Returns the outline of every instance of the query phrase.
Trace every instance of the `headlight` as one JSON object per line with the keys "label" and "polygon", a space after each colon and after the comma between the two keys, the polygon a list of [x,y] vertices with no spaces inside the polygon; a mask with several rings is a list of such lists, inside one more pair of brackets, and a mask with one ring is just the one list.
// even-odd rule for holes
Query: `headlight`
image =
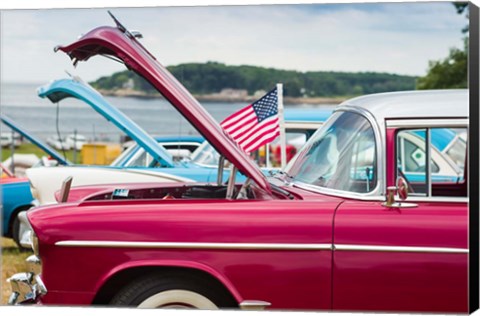
{"label": "headlight", "polygon": [[20,222],[20,244],[24,247],[31,247],[34,252],[34,253],[37,257],[39,254],[38,239],[27,217],[27,213],[28,212],[24,211],[18,214],[18,218]]}

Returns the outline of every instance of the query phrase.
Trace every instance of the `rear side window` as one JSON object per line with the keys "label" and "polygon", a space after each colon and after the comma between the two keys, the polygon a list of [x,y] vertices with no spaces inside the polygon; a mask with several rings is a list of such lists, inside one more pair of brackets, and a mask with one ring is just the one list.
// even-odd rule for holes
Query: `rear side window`
{"label": "rear side window", "polygon": [[411,189],[410,196],[442,196],[447,197],[452,196],[463,197],[467,197],[467,187],[464,175],[467,149],[467,129],[435,128],[425,128],[423,129],[410,129],[402,130],[397,133],[396,142],[397,175],[406,179]]}

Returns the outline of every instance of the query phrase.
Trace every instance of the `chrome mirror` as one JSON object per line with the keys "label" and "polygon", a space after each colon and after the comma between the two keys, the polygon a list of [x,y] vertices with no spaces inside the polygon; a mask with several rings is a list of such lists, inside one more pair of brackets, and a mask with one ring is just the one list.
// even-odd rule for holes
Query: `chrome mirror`
{"label": "chrome mirror", "polygon": [[[416,207],[418,204],[402,202],[407,199],[408,195],[408,189],[409,187],[407,181],[402,177],[398,177],[396,182],[396,186],[387,187],[386,197],[386,201],[381,205],[389,208],[407,208]],[[396,194],[400,201],[396,201],[395,198]]]}
{"label": "chrome mirror", "polygon": [[407,181],[402,177],[399,177],[398,176],[396,185],[398,197],[403,201],[407,199],[408,195],[408,189],[409,189]]}

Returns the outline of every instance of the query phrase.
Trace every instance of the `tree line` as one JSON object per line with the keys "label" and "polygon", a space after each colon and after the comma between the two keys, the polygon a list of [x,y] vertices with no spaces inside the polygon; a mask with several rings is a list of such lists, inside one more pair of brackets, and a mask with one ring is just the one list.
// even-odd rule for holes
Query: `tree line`
{"label": "tree line", "polygon": [[[284,95],[290,97],[341,97],[391,91],[411,90],[415,89],[416,77],[384,73],[366,72],[355,73],[351,72],[328,72],[324,71],[304,72],[244,65],[234,66],[216,62],[209,62],[205,63],[189,63],[166,67],[192,94],[210,94],[217,93],[226,88],[247,90],[249,95],[253,95],[258,90],[270,90],[278,83],[284,83]],[[90,84],[97,89],[110,90],[129,88],[147,93],[155,93],[155,89],[145,80],[133,72],[127,71],[121,71],[110,76],[102,77]]]}

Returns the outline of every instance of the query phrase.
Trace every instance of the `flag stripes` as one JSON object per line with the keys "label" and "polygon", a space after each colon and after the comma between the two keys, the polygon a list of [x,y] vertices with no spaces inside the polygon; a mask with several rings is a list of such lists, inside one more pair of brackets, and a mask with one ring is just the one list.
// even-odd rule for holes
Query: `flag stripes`
{"label": "flag stripes", "polygon": [[278,113],[278,102],[277,89],[274,89],[257,101],[231,115],[221,122],[222,127],[238,144],[245,152],[249,153],[268,143],[272,142],[276,137],[280,135],[280,131]]}

